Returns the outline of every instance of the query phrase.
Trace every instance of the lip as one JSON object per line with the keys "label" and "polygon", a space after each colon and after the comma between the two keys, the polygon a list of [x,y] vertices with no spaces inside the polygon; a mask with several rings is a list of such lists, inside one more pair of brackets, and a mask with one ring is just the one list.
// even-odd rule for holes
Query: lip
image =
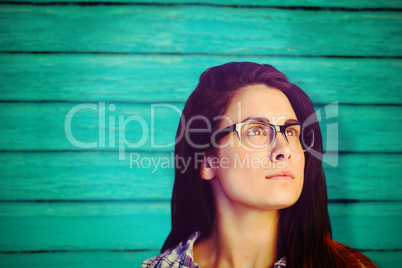
{"label": "lip", "polygon": [[290,180],[294,179],[295,176],[294,175],[291,171],[278,171],[280,172],[275,172],[270,175],[265,177],[266,179],[273,180]]}

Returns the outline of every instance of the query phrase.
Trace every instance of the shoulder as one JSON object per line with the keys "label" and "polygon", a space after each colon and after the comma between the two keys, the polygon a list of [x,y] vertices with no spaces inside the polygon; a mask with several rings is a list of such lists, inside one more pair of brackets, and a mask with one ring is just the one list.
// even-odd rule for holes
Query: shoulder
{"label": "shoulder", "polygon": [[367,257],[358,251],[334,240],[333,240],[335,248],[339,254],[340,261],[344,264],[344,267],[351,268],[377,268],[379,267],[375,264]]}
{"label": "shoulder", "polygon": [[193,254],[193,247],[196,240],[200,237],[200,233],[196,232],[189,237],[183,244],[183,242],[179,243],[176,247],[168,249],[160,254],[144,261],[143,260],[142,267],[143,268],[196,268],[199,266],[194,263]]}

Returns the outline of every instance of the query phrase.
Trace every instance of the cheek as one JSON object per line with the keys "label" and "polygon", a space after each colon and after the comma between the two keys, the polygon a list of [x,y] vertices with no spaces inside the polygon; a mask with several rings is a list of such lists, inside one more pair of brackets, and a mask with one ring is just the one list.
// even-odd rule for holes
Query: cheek
{"label": "cheek", "polygon": [[298,171],[300,175],[304,180],[304,176],[305,162],[305,158],[304,153],[303,153],[300,158],[299,163],[298,161],[297,166],[299,169]]}
{"label": "cheek", "polygon": [[266,153],[262,152],[254,152],[247,150],[242,147],[238,148],[237,145],[232,147],[223,148],[218,152],[217,157],[220,163],[218,173],[223,174],[221,175],[230,173],[233,175],[250,172],[253,172],[253,170],[260,169],[259,164],[263,160]]}
{"label": "cheek", "polygon": [[294,165],[294,169],[293,169],[299,179],[299,185],[300,195],[303,188],[305,177],[304,178],[305,161],[305,157],[303,152],[300,156],[299,154],[298,157],[295,157]]}
{"label": "cheek", "polygon": [[231,174],[232,172],[236,167],[235,163],[236,159],[240,156],[238,152],[232,148],[225,148],[223,149],[222,149],[218,152],[219,166],[217,166],[216,172],[218,177],[225,177],[234,174]]}
{"label": "cheek", "polygon": [[220,150],[217,155],[219,160],[219,165],[215,171],[216,176],[220,179],[221,183],[234,188],[239,187],[244,187],[248,182],[248,178],[251,174],[257,172],[251,168],[250,168],[248,159],[250,158],[250,152],[246,150],[239,148],[228,147]]}
{"label": "cheek", "polygon": [[221,146],[222,146],[217,152],[217,157],[219,160],[219,168],[218,172],[224,172],[235,167],[235,163],[236,159],[241,158],[245,155],[245,151],[241,146],[236,135],[232,135],[229,139],[224,139],[220,145]]}

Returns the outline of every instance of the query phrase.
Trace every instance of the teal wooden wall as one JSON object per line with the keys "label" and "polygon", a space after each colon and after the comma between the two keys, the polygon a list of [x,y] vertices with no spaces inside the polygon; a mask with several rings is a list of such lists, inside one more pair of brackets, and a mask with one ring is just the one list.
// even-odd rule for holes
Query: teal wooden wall
{"label": "teal wooden wall", "polygon": [[[170,104],[181,109],[202,71],[208,67],[231,61],[253,61],[272,64],[285,73],[308,93],[316,104],[316,109],[324,112],[327,104],[338,101],[339,116],[327,120],[323,113],[322,129],[325,137],[336,138],[326,127],[329,123],[339,123],[339,154],[332,150],[325,159],[338,159],[338,166],[326,165],[331,217],[335,239],[361,251],[382,267],[394,267],[402,262],[402,183],[400,170],[402,161],[402,78],[402,0],[378,1],[324,1],[320,0],[280,1],[155,0],[148,3],[134,0],[102,0],[83,2],[27,1],[0,1],[0,267],[140,267],[140,261],[157,253],[169,230],[170,220],[169,202],[173,178],[173,168],[130,168],[129,153],[155,160],[169,158],[174,147],[154,148],[149,140],[138,149],[126,148],[126,160],[119,160],[118,116],[141,115],[151,127],[151,107],[155,112],[157,133],[151,128],[141,131],[139,123],[128,124],[126,134],[129,141],[139,141],[142,133],[155,134],[155,144],[165,144],[173,141],[179,115],[167,106],[154,108],[153,104]],[[66,116],[73,107],[85,103],[97,105],[97,110],[86,109],[78,112],[72,121],[73,135],[82,142],[99,141],[99,128],[106,139],[105,146],[83,149],[72,145],[66,137],[64,126]],[[105,122],[99,123],[99,108],[105,103]],[[107,109],[112,103],[116,109]]]}

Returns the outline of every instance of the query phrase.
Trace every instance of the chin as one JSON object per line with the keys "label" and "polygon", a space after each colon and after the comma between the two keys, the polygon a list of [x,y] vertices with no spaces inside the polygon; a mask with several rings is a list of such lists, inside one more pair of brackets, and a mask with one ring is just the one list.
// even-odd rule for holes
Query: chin
{"label": "chin", "polygon": [[290,207],[296,203],[299,197],[299,195],[297,196],[287,197],[287,198],[284,196],[281,197],[276,200],[272,200],[272,199],[268,201],[268,204],[266,204],[266,209],[271,209],[269,210],[276,209],[274,210],[284,209]]}

